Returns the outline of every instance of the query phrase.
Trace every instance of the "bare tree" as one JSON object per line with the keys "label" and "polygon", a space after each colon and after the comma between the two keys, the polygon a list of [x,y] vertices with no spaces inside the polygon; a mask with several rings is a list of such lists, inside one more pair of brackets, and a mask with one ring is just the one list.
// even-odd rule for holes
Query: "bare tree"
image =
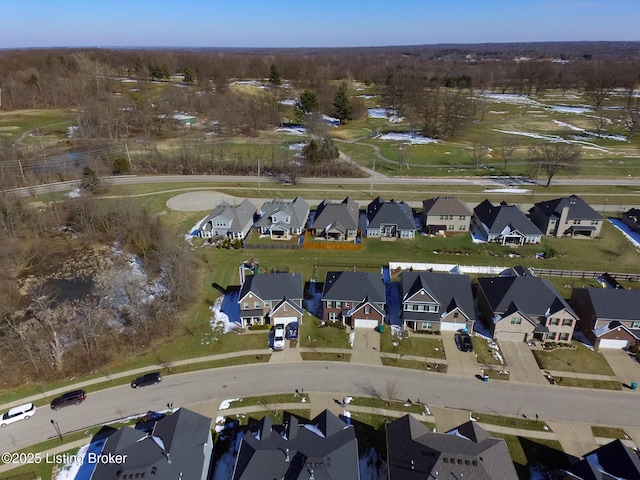
{"label": "bare tree", "polygon": [[385,393],[387,398],[391,400],[396,400],[399,398],[400,392],[398,382],[398,380],[390,380],[385,383]]}
{"label": "bare tree", "polygon": [[629,104],[625,110],[624,117],[624,122],[627,133],[627,140],[630,141],[635,133],[640,130],[640,98],[635,98],[635,102]]}
{"label": "bare tree", "polygon": [[545,173],[547,179],[545,187],[549,186],[553,177],[558,173],[563,171],[576,173],[579,169],[579,164],[581,157],[581,150],[579,146],[565,143],[553,143],[529,147],[530,157],[529,161],[531,166],[536,169]]}
{"label": "bare tree", "polygon": [[512,159],[514,154],[518,147],[518,146],[514,139],[510,137],[506,136],[501,139],[500,146],[500,153],[504,162],[504,169],[506,170],[508,162]]}
{"label": "bare tree", "polygon": [[476,143],[475,142],[469,151],[469,154],[472,160],[474,166],[476,170],[480,169],[480,168],[484,163],[487,157],[489,151],[489,147]]}

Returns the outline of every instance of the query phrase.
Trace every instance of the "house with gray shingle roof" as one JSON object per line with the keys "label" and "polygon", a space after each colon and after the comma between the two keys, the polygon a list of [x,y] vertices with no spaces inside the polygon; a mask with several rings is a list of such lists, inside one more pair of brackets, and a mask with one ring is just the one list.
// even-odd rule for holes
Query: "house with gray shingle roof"
{"label": "house with gray shingle roof", "polygon": [[316,210],[313,222],[310,228],[312,235],[319,237],[323,237],[327,239],[353,241],[357,236],[359,216],[359,206],[352,198],[346,197],[342,202],[338,203],[323,200]]}
{"label": "house with gray shingle roof", "polygon": [[578,326],[587,338],[597,348],[625,348],[640,343],[640,290],[593,288],[573,288],[569,303],[580,318]]}
{"label": "house with gray shingle roof", "polygon": [[253,225],[256,208],[249,200],[245,199],[239,205],[232,205],[223,200],[201,223],[198,229],[199,237],[204,238],[227,237],[233,239],[237,239],[244,240],[251,229]]}
{"label": "house with gray shingle roof", "polygon": [[402,304],[402,318],[404,326],[415,331],[456,331],[465,327],[472,332],[475,320],[475,315],[470,278],[465,275],[457,275],[444,273],[424,272],[407,272],[401,272],[400,285],[400,296]]}
{"label": "house with gray shingle roof", "polygon": [[354,427],[349,425],[329,411],[325,410],[310,421],[305,421],[287,412],[284,413],[283,425],[274,425],[269,417],[265,417],[252,429],[243,436],[231,480],[263,480],[267,479],[314,480],[359,480],[358,445]]}
{"label": "house with gray shingle roof", "polygon": [[604,219],[601,215],[579,197],[575,195],[537,203],[529,210],[529,219],[547,236],[561,237],[566,236],[599,237]]}
{"label": "house with gray shingle roof", "polygon": [[515,341],[545,341],[568,342],[572,339],[573,333],[578,320],[578,316],[563,297],[558,293],[548,280],[533,276],[527,275],[507,277],[478,277],[478,306],[484,321],[490,329],[494,340]]}
{"label": "house with gray shingle roof", "polygon": [[340,322],[344,325],[352,327],[374,328],[382,325],[385,318],[386,293],[382,274],[363,272],[343,271],[345,272],[327,272],[322,294],[323,312],[323,318],[325,322]]}
{"label": "house with gray shingle roof", "polygon": [[212,419],[180,407],[180,409],[156,421],[149,432],[126,426],[112,432],[105,441],[101,453],[105,455],[121,455],[125,460],[121,463],[116,462],[96,463],[91,480],[110,480],[114,479],[125,480],[143,479],[166,480],[208,480],[213,446],[211,430]]}
{"label": "house with gray shingle roof", "polygon": [[509,205],[505,202],[501,202],[498,206],[494,205],[488,200],[485,200],[474,208],[474,223],[487,239],[488,242],[498,242],[503,244],[514,244],[519,245],[533,243],[539,243],[543,234],[541,230],[515,205]]}
{"label": "house with gray shingle roof", "polygon": [[631,229],[636,232],[640,232],[640,209],[632,208],[622,214],[622,221]]}
{"label": "house with gray shingle roof", "polygon": [[426,426],[411,415],[407,415],[388,424],[386,428],[387,452],[387,480],[420,480],[443,479],[472,480],[517,480],[518,476],[504,440],[493,438],[475,422],[467,422],[445,433],[434,433]]}
{"label": "house with gray shingle roof", "polygon": [[310,211],[309,205],[302,197],[298,196],[292,201],[277,199],[264,203],[259,212],[260,218],[254,225],[260,234],[266,235],[270,235],[271,239],[281,239],[288,240],[295,235],[301,235],[305,228]]}
{"label": "house with gray shingle roof", "polygon": [[303,314],[303,282],[301,273],[266,273],[246,276],[240,290],[238,301],[240,308],[240,316],[242,327],[254,325],[287,325],[292,322],[297,322],[301,323]]}
{"label": "house with gray shingle roof", "polygon": [[411,207],[406,203],[393,200],[386,202],[379,196],[367,206],[367,222],[366,233],[367,237],[376,238],[415,238],[416,226]]}
{"label": "house with gray shingle roof", "polygon": [[460,232],[469,232],[471,220],[473,214],[466,204],[457,198],[453,197],[438,197],[423,201],[423,221],[424,229],[427,233],[434,234],[442,234]]}

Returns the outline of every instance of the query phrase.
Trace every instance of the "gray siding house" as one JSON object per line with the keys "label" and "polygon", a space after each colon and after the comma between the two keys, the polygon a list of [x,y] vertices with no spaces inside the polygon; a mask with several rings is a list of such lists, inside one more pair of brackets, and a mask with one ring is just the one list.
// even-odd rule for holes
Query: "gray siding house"
{"label": "gray siding house", "polygon": [[343,271],[345,272],[327,272],[322,294],[323,310],[323,319],[327,322],[338,322],[351,327],[375,328],[382,324],[385,317],[386,295],[382,274],[363,272]]}
{"label": "gray siding house", "polygon": [[402,309],[402,318],[404,326],[415,331],[430,331],[434,332],[443,330],[454,331],[465,328],[472,332],[475,319],[475,314],[470,280],[469,276],[429,272],[402,272],[400,281]]}
{"label": "gray siding house", "polygon": [[471,221],[473,214],[466,204],[457,198],[453,197],[438,197],[423,201],[423,219],[424,229],[427,233],[434,234],[442,234],[460,232],[469,232]]}
{"label": "gray siding house", "polygon": [[599,237],[604,219],[601,215],[579,197],[575,195],[537,203],[529,210],[529,219],[547,236],[561,237],[566,236]]}
{"label": "gray siding house", "polygon": [[411,207],[404,202],[399,202],[393,200],[386,202],[380,197],[378,197],[367,206],[367,219],[366,236],[374,238],[415,238],[415,234],[416,228]]}
{"label": "gray siding house", "polygon": [[323,200],[316,210],[314,219],[310,229],[314,236],[322,237],[332,240],[340,240],[351,241],[355,240],[358,231],[359,207],[357,203],[348,196],[342,202],[336,203]]}
{"label": "gray siding house", "polygon": [[238,205],[232,205],[224,201],[217,206],[201,223],[198,229],[199,237],[204,238],[227,237],[231,239],[237,239],[244,240],[251,229],[253,225],[256,208],[249,200],[245,199]]}
{"label": "gray siding house", "polygon": [[514,244],[518,245],[534,243],[539,243],[543,234],[541,230],[520,210],[514,205],[509,205],[505,202],[501,202],[498,206],[494,205],[488,200],[485,200],[474,209],[474,223],[487,239],[488,242],[497,242],[503,244]]}
{"label": "gray siding house", "polygon": [[273,239],[277,240],[279,239],[288,240],[293,236],[301,235],[304,231],[310,211],[309,205],[302,197],[298,196],[292,201],[287,201],[280,199],[275,199],[269,202],[265,202],[258,213],[261,217],[254,225],[260,234],[268,234]]}

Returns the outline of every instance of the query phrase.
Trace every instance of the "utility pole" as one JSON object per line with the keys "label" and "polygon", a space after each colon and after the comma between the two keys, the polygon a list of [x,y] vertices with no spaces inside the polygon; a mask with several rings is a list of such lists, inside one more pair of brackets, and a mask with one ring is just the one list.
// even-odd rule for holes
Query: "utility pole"
{"label": "utility pole", "polygon": [[261,190],[260,179],[260,160],[258,157],[257,161],[257,165],[258,181],[258,192],[259,194]]}
{"label": "utility pole", "polygon": [[539,165],[538,168],[536,177],[532,192],[532,199],[534,198],[536,187],[538,183],[542,162],[538,162]]}
{"label": "utility pole", "polygon": [[375,173],[375,163],[376,159],[374,155],[373,163],[372,172],[370,179],[370,196],[373,197],[373,180]]}

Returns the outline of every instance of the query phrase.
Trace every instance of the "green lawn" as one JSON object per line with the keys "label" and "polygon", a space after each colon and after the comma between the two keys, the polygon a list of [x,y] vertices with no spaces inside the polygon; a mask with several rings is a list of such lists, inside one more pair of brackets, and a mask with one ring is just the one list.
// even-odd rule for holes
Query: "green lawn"
{"label": "green lawn", "polygon": [[[382,352],[390,353],[400,358],[404,356],[416,356],[442,359],[446,358],[441,337],[439,335],[419,334],[412,335],[406,338],[401,338],[391,335],[391,328],[385,328],[385,332],[381,336],[380,347]],[[394,342],[398,344],[397,348],[393,344]]]}
{"label": "green lawn", "polygon": [[535,418],[524,418],[499,415],[495,415],[473,412],[473,418],[481,423],[517,429],[521,429],[539,431],[551,431],[542,420],[536,422]]}
{"label": "green lawn", "polygon": [[591,428],[594,437],[602,438],[619,439],[628,439],[629,437],[622,428],[615,427],[597,426],[592,426]]}
{"label": "green lawn", "polygon": [[554,376],[557,385],[569,387],[574,387],[588,389],[622,390],[622,386],[620,382],[615,381],[611,381],[591,379],[584,379],[569,377]]}
{"label": "green lawn", "polygon": [[[614,376],[614,374],[604,357],[600,352],[590,350],[579,342],[573,341],[572,344],[576,347],[575,349],[561,348],[551,351],[533,350],[534,355],[538,362],[541,369],[545,370],[562,371],[580,373],[585,373]],[[569,383],[574,379],[565,378],[565,381]]]}
{"label": "green lawn", "polygon": [[563,451],[560,443],[555,440],[533,439],[491,432],[491,435],[496,438],[500,438],[504,440],[509,451],[510,456],[514,463],[519,480],[529,480],[532,478],[541,478],[539,475],[531,476],[531,468],[540,465],[544,466],[547,471],[551,472],[557,469],[565,468],[569,466],[569,457]]}
{"label": "green lawn", "polygon": [[394,357],[380,358],[384,366],[393,366],[401,368],[407,368],[411,369],[441,373],[447,373],[447,365],[442,363],[424,362],[419,361],[408,358],[398,358]]}

